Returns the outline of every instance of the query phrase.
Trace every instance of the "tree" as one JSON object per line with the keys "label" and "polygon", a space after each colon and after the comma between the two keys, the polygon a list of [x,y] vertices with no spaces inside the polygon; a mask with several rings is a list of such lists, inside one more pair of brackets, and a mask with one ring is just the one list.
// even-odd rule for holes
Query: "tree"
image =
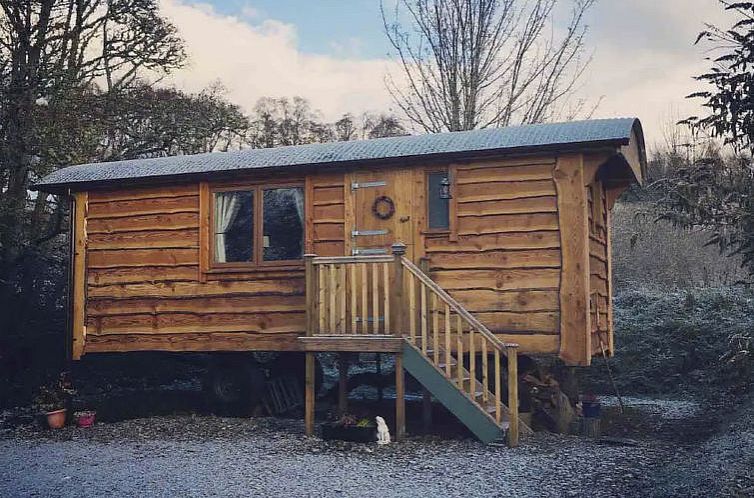
{"label": "tree", "polygon": [[363,117],[363,137],[369,139],[391,137],[409,135],[398,118],[392,115],[386,114],[379,114],[375,115],[370,113],[365,113]]}
{"label": "tree", "polygon": [[264,148],[291,145],[298,145],[317,142],[331,141],[332,137],[329,127],[323,124],[320,113],[312,109],[309,101],[298,96],[291,99],[263,97],[258,100],[253,111],[251,134],[251,146],[257,148]]}
{"label": "tree", "polygon": [[744,266],[754,275],[754,165],[751,160],[754,149],[754,14],[754,2],[721,2],[724,9],[736,13],[740,18],[726,31],[710,25],[697,38],[697,43],[703,40],[710,42],[715,50],[723,53],[712,61],[713,67],[709,72],[695,78],[709,84],[714,88],[692,94],[689,98],[702,98],[710,113],[707,117],[691,117],[679,123],[690,126],[696,134],[707,132],[721,139],[731,152],[708,146],[699,159],[689,161],[661,184],[664,194],[660,204],[664,209],[664,217],[683,227],[711,231],[710,244],[717,244],[722,252],[729,254],[741,254]]}
{"label": "tree", "polygon": [[353,115],[349,113],[345,114],[332,125],[334,137],[338,141],[343,141],[369,139],[390,137],[407,135],[408,134],[398,119],[394,116],[387,114],[375,114],[366,112],[361,116],[360,123],[357,123]]}
{"label": "tree", "polygon": [[352,113],[347,113],[333,123],[328,123],[324,121],[319,111],[312,109],[311,103],[307,99],[296,96],[291,99],[263,97],[258,100],[252,112],[249,142],[252,147],[263,148],[335,141],[345,141],[406,135],[406,130],[395,116],[388,114],[363,113],[359,118],[355,118]]}
{"label": "tree", "polygon": [[723,53],[714,59],[710,72],[697,76],[696,80],[708,83],[714,89],[693,93],[688,98],[700,98],[704,100],[703,106],[710,110],[710,115],[701,118],[694,116],[682,122],[693,127],[709,130],[714,136],[720,137],[737,151],[748,149],[749,155],[754,153],[754,2],[731,2],[719,0],[724,9],[738,14],[739,18],[729,30],[723,30],[709,24],[697,37],[696,44],[704,40],[712,44],[717,51]]}
{"label": "tree", "polygon": [[189,94],[173,88],[157,88],[148,84],[142,83],[118,91],[116,95],[106,95],[109,104],[103,109],[104,119],[109,125],[109,140],[98,156],[105,160],[113,160],[201,153],[237,149],[248,144],[248,138],[251,122],[238,106],[227,101],[224,96],[224,89],[218,85],[212,86],[197,94]]}
{"label": "tree", "polygon": [[[30,200],[28,189],[31,180],[65,164],[60,162],[65,156],[41,141],[59,132],[66,133],[69,128],[61,124],[78,119],[78,114],[67,114],[71,107],[80,108],[75,101],[87,99],[104,79],[106,92],[119,91],[132,83],[143,73],[148,72],[158,77],[181,65],[185,57],[181,41],[172,25],[159,15],[155,0],[0,0],[0,283],[9,281],[15,265],[25,250],[56,236],[56,230],[49,231],[32,224],[44,222],[44,217],[28,217],[26,211]],[[47,197],[39,196],[33,200],[35,213],[43,211]],[[56,210],[64,210],[64,203],[53,203]],[[54,117],[61,117],[61,121],[49,121]],[[60,219],[59,213],[51,218]]]}
{"label": "tree", "polygon": [[33,343],[34,359],[58,365],[65,327],[66,243],[67,202],[62,198],[29,192],[30,183],[57,168],[71,164],[100,160],[104,149],[117,133],[114,116],[121,96],[144,78],[158,79],[183,63],[185,57],[182,43],[173,26],[159,15],[156,0],[0,0],[0,314],[3,318],[0,327],[0,371],[14,372],[14,360],[24,355],[17,353]]}
{"label": "tree", "polygon": [[[590,59],[585,55],[586,15],[595,0],[574,0],[568,22],[562,35],[558,36],[553,26],[557,0],[398,0],[394,13],[389,19],[382,4],[382,14],[385,32],[396,53],[403,78],[398,80],[388,77],[387,85],[393,99],[409,120],[427,132],[455,131],[523,123],[539,123],[560,115],[564,110],[563,105],[573,93]],[[582,111],[583,101],[569,111],[569,117]]]}

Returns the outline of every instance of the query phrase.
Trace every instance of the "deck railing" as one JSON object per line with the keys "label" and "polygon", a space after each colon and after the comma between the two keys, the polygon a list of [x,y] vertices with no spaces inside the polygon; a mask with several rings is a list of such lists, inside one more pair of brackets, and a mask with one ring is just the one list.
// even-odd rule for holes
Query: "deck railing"
{"label": "deck railing", "polygon": [[323,257],[307,256],[307,285],[311,285],[312,298],[306,297],[314,312],[314,321],[310,324],[309,333],[324,335],[401,335],[391,328],[391,306],[397,306],[396,297],[391,293],[393,255],[377,256]]}
{"label": "deck railing", "polygon": [[[518,392],[517,345],[504,343],[416,265],[405,257],[405,245],[393,244],[392,255],[335,257],[305,256],[306,268],[308,335],[388,335],[403,336],[468,397],[500,424],[508,414],[509,441],[514,444],[518,441]],[[501,356],[507,357],[508,389],[508,407],[502,404]]]}

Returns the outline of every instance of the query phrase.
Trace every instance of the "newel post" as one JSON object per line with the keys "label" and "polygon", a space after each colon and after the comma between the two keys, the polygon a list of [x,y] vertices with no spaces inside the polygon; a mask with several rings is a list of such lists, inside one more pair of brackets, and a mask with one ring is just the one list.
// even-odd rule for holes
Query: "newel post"
{"label": "newel post", "polygon": [[[317,302],[318,288],[317,270],[313,261],[315,254],[304,254],[305,268],[305,289],[306,311],[306,336],[313,336],[318,315],[315,312],[315,306]],[[305,354],[305,410],[304,414],[305,422],[305,432],[307,436],[314,436],[315,400],[316,389],[315,382],[315,353],[308,350]]]}
{"label": "newel post", "polygon": [[506,344],[506,351],[508,367],[508,406],[509,416],[508,445],[511,447],[517,447],[519,440],[519,423],[518,368],[518,344]]}
{"label": "newel post", "polygon": [[317,317],[315,313],[315,309],[318,291],[317,287],[318,283],[315,266],[313,260],[316,255],[312,254],[304,254],[305,270],[305,290],[306,312],[306,336],[314,335],[314,331],[317,323]]}
{"label": "newel post", "polygon": [[393,286],[392,293],[394,297],[394,301],[393,310],[394,310],[393,325],[395,331],[402,336],[406,334],[404,328],[405,324],[404,315],[405,315],[404,288],[403,284],[404,280],[402,259],[406,253],[406,245],[401,242],[396,242],[390,247],[394,258],[393,267]]}

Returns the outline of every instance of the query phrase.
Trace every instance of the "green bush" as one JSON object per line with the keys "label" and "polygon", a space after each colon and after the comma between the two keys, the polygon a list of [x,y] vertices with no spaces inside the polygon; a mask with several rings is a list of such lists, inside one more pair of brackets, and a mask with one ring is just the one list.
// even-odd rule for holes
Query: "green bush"
{"label": "green bush", "polygon": [[[752,337],[754,329],[754,292],[744,288],[711,288],[668,292],[635,289],[621,292],[614,299],[614,313],[616,353],[611,362],[619,389],[625,394],[672,394],[682,392],[705,394],[724,394],[749,390],[753,385],[754,359],[752,352]],[[604,392],[611,392],[602,358],[595,358],[593,365],[585,375],[585,379],[592,388]]]}

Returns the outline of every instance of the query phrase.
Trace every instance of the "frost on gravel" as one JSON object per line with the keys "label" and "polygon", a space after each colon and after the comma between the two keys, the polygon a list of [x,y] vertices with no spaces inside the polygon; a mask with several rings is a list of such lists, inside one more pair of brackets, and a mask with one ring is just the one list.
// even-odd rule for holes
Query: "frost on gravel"
{"label": "frost on gravel", "polygon": [[299,421],[267,419],[237,419],[183,416],[140,419],[110,424],[99,424],[90,430],[68,428],[54,433],[31,428],[17,429],[0,436],[0,496],[93,496],[97,495],[124,496],[350,496],[359,497],[416,496],[615,496],[636,488],[644,477],[641,469],[649,467],[664,455],[663,449],[646,443],[638,447],[612,447],[573,437],[538,434],[526,440],[520,449],[485,446],[471,439],[411,438],[406,442],[380,447],[374,444],[337,443],[302,437],[303,427]]}
{"label": "frost on gravel", "polygon": [[[625,407],[631,407],[636,408],[646,413],[658,416],[665,420],[679,420],[692,418],[700,414],[701,408],[699,402],[691,400],[656,398],[645,398],[625,396],[621,398]],[[601,403],[605,406],[616,407],[619,403],[617,397],[613,396],[605,396],[600,398]]]}

